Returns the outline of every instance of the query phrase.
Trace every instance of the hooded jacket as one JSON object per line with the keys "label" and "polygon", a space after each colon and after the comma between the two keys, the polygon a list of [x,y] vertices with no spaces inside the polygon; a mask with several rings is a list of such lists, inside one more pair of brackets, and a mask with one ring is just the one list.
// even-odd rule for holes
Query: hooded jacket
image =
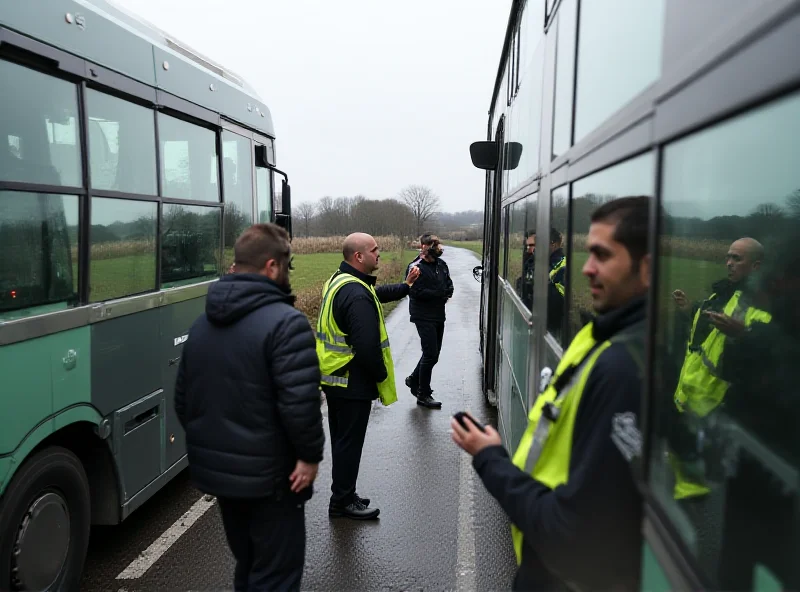
{"label": "hooded jacket", "polygon": [[[322,460],[324,439],[319,386],[321,380],[313,333],[306,317],[293,307],[294,297],[266,277],[256,274],[234,274],[223,277],[208,289],[205,313],[192,324],[181,358],[175,388],[175,410],[186,433],[187,450],[191,477],[200,491],[221,497],[246,499],[269,498],[278,501],[291,495],[289,477],[298,460],[316,464]],[[296,496],[306,501],[313,493],[310,486]]]}
{"label": "hooded jacket", "polygon": [[420,271],[420,275],[411,287],[409,293],[410,298],[409,303],[410,320],[412,323],[425,322],[443,323],[446,319],[445,309],[448,299],[452,297],[454,288],[447,264],[442,258],[435,258],[431,263],[422,258],[418,257],[407,266],[406,275],[408,274],[412,265],[417,264]]}

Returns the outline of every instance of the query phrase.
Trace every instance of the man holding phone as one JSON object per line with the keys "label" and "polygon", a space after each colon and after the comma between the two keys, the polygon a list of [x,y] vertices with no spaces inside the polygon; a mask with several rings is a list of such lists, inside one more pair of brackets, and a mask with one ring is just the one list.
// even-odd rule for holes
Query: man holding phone
{"label": "man holding phone", "polygon": [[596,317],[575,336],[547,386],[534,403],[528,426],[512,459],[501,444],[499,433],[490,426],[477,426],[470,416],[451,419],[452,437],[456,444],[474,457],[472,466],[512,521],[512,537],[519,567],[513,590],[593,589],[638,590],[642,503],[630,469],[630,462],[641,453],[641,436],[637,427],[642,382],[645,299],[650,279],[650,257],[647,248],[649,197],[625,197],[604,204],[593,213],[586,245],[589,255],[582,272],[588,278]]}

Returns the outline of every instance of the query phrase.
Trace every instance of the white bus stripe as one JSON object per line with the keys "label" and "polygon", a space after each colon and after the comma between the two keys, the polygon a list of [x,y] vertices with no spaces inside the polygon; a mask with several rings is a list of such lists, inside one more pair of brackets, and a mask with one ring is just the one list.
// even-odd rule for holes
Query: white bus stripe
{"label": "white bus stripe", "polygon": [[216,498],[207,499],[209,496],[203,496],[182,516],[177,520],[157,539],[119,574],[116,579],[136,579],[144,575],[177,540],[215,503]]}

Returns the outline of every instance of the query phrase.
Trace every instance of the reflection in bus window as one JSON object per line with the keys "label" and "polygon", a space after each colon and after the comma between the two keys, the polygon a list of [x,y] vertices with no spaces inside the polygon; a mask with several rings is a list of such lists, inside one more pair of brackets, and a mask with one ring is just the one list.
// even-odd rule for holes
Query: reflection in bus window
{"label": "reflection in bus window", "polygon": [[86,96],[89,118],[89,133],[91,178],[92,188],[148,195],[157,194],[154,111],[88,88]]}
{"label": "reflection in bus window", "polygon": [[[519,200],[510,206],[510,215],[508,243],[509,247],[508,262],[508,280],[527,308],[531,309],[533,298],[532,290],[533,284],[532,277],[528,277],[529,272],[532,273],[533,269],[526,245],[531,228],[535,228],[535,205],[537,201],[537,194]],[[529,211],[533,216],[528,218]]]}
{"label": "reflection in bus window", "polygon": [[94,302],[136,294],[156,289],[156,259],[157,203],[93,197],[91,210],[92,222],[90,261],[90,300]]}
{"label": "reflection in bus window", "polygon": [[166,197],[198,201],[219,202],[217,145],[215,132],[205,128],[159,113],[158,117],[162,181],[162,195]]}
{"label": "reflection in bus window", "polygon": [[77,304],[78,278],[77,268],[78,244],[78,197],[69,195],[54,195],[5,191],[0,193],[0,251],[3,255],[0,259],[0,319],[7,320],[15,317],[14,311],[60,302],[61,308]]}
{"label": "reflection in bus window", "polygon": [[586,246],[591,214],[602,204],[620,197],[641,195],[654,196],[655,158],[651,152],[640,156],[596,173],[573,184],[572,193],[572,241],[568,248],[567,261],[571,285],[569,293],[568,320],[569,339],[571,340],[590,319],[593,312],[590,289],[587,278],[581,272],[588,258]]}
{"label": "reflection in bus window", "polygon": [[82,185],[81,156],[78,132],[78,98],[76,85],[0,59],[0,105],[4,106],[0,112],[0,180],[76,187]]}
{"label": "reflection in bus window", "polygon": [[240,234],[253,223],[253,193],[252,188],[253,150],[250,140],[228,131],[224,131],[222,135],[223,143],[223,183],[225,207],[223,224],[224,234],[225,259],[222,264],[226,270],[233,262],[233,247]]}
{"label": "reflection in bus window", "polygon": [[256,175],[257,199],[257,223],[269,223],[271,219],[271,177],[269,169],[263,168],[256,168]]}
{"label": "reflection in bus window", "polygon": [[211,279],[219,275],[220,263],[221,209],[217,207],[193,206],[174,204],[163,204],[162,209],[161,238],[161,281],[164,288]]}
{"label": "reflection in bus window", "polygon": [[730,590],[752,589],[755,575],[767,573],[786,589],[800,588],[799,468],[800,372],[800,249],[796,240],[800,227],[800,95],[771,104],[667,146],[664,153],[662,228],[653,402],[657,410],[650,482],[712,588]]}
{"label": "reflection in bus window", "polygon": [[566,318],[564,313],[566,308],[567,263],[565,251],[568,221],[568,185],[552,190],[551,209],[551,224],[550,235],[547,239],[547,243],[543,240],[539,241],[541,248],[547,248],[548,256],[548,290],[547,313],[547,329],[563,347],[564,326]]}

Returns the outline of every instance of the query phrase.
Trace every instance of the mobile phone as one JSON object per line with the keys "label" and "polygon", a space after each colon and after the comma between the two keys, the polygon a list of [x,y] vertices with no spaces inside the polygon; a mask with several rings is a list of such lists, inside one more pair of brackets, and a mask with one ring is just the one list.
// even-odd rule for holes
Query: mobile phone
{"label": "mobile phone", "polygon": [[456,419],[463,429],[467,430],[471,429],[466,425],[466,419],[468,418],[471,423],[481,431],[485,433],[485,427],[477,420],[472,416],[465,412],[462,411],[455,413],[453,417]]}

